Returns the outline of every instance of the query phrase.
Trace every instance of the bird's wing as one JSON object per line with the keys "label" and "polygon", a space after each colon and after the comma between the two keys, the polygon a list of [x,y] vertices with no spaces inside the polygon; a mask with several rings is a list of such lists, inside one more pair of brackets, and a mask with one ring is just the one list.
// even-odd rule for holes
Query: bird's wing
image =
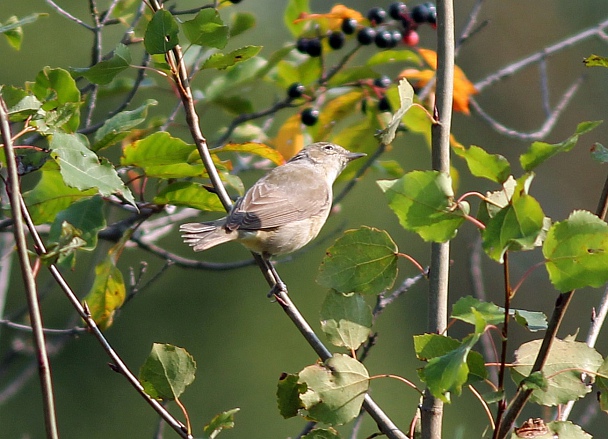
{"label": "bird's wing", "polygon": [[237,203],[227,219],[226,228],[230,229],[253,230],[273,228],[320,214],[330,208],[332,195],[331,186],[327,184],[326,177],[309,166],[282,166],[275,169],[257,182],[247,192]]}

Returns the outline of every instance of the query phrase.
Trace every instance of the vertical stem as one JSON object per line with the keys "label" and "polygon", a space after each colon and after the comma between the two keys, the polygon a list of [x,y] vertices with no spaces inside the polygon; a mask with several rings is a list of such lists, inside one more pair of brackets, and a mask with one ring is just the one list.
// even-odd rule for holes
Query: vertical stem
{"label": "vertical stem", "polygon": [[[507,251],[504,256],[503,270],[505,297],[504,305],[505,313],[502,334],[501,353],[498,386],[499,390],[504,390],[504,383],[506,367],[507,345],[511,294],[512,292],[510,284],[509,269],[509,254]],[[506,410],[506,398],[503,392],[503,397],[498,403],[497,415],[495,424],[499,425],[505,410]],[[493,435],[495,438],[498,432],[496,428]]]}
{"label": "vertical stem", "polygon": [[8,185],[7,189],[10,201],[16,245],[27,298],[29,312],[33,333],[34,345],[37,357],[42,394],[46,433],[47,438],[57,439],[59,437],[57,426],[53,391],[50,368],[43,330],[43,325],[38,300],[35,280],[30,262],[24,230],[24,224],[20,201],[20,190],[15,156],[12,143],[8,118],[8,112],[4,100],[0,97],[0,131],[6,157],[6,163],[8,170]]}
{"label": "vertical stem", "polygon": [[[433,169],[449,174],[450,170],[450,146],[449,141],[451,124],[453,93],[454,52],[454,25],[453,4],[452,0],[438,0],[437,4],[438,38],[435,116],[436,122],[432,128],[432,165]],[[433,243],[431,247],[431,267],[429,275],[428,332],[433,333],[445,333],[447,327],[448,305],[448,287],[450,248],[448,243]],[[427,387],[423,400],[421,413],[422,431],[422,439],[441,439],[443,405],[442,401],[433,397]]]}

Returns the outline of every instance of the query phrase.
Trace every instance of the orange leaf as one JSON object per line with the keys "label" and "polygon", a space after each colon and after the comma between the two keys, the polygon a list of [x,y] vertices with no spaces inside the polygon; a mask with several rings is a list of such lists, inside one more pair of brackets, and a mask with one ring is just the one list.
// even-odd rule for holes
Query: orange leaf
{"label": "orange leaf", "polygon": [[301,129],[301,119],[300,114],[295,114],[286,120],[279,130],[276,137],[273,140],[273,144],[280,154],[287,160],[288,160],[300,151],[304,146],[304,136]]}
{"label": "orange leaf", "polygon": [[328,19],[328,28],[331,30],[339,29],[343,20],[347,18],[353,18],[357,20],[357,22],[362,22],[364,18],[360,12],[349,8],[341,4],[338,4],[333,7],[329,13],[321,14],[316,14],[302,13],[298,19],[294,20],[294,24],[306,20],[311,20]]}
{"label": "orange leaf", "polygon": [[[472,83],[468,79],[463,71],[458,66],[454,66],[454,86],[453,107],[454,111],[470,114],[469,107],[469,100],[470,96],[476,94],[477,91]],[[431,80],[435,73],[437,66],[437,53],[431,50],[421,48],[419,51],[420,55],[432,70],[423,70],[419,71],[414,69],[407,69],[401,72],[399,76],[418,81],[418,86],[423,87]]]}

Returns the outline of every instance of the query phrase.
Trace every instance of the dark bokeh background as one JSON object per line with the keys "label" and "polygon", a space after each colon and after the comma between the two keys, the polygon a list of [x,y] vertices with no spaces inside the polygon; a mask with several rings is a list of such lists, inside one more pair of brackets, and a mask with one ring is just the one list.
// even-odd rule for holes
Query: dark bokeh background
{"label": "dark bokeh background", "polygon": [[[278,307],[266,298],[267,285],[254,267],[228,272],[197,272],[172,267],[122,311],[106,335],[131,368],[137,371],[154,342],[166,342],[185,347],[198,363],[197,379],[183,396],[196,432],[217,412],[240,406],[235,429],[221,434],[226,438],[296,437],[303,424],[300,419],[282,420],[277,410],[274,393],[277,379],[282,372],[296,372],[317,359]],[[108,369],[106,356],[89,335],[68,342],[52,361],[60,428],[63,438],[151,438],[158,418],[120,376]],[[608,4],[603,0],[576,2],[566,0],[508,1],[485,1],[481,18],[489,23],[462,48],[457,63],[474,83],[495,71],[608,18]],[[341,205],[341,212],[330,219],[320,238],[295,260],[279,265],[293,299],[315,328],[319,328],[318,311],[326,292],[313,281],[325,248],[334,240],[333,230],[367,225],[387,229],[402,250],[427,263],[429,247],[414,235],[401,229],[374,182],[379,177],[371,172]],[[0,23],[13,14],[21,17],[35,11],[52,14],[24,28],[25,38],[21,52],[15,52],[0,38],[0,84],[20,85],[33,78],[42,67],[81,67],[89,64],[91,36],[77,25],[57,15],[41,0],[0,3]],[[532,191],[552,219],[564,219],[573,209],[595,209],[607,169],[590,160],[589,147],[596,141],[607,145],[608,124],[583,137],[574,152],[557,157],[538,170]],[[545,141],[556,142],[568,138],[580,121],[605,119],[608,108],[608,70],[584,68],[581,60],[592,53],[608,56],[608,44],[596,37],[547,58],[551,102],[554,106],[565,89],[582,74],[586,81]],[[388,309],[378,322],[379,342],[366,364],[372,374],[393,373],[417,381],[411,335],[425,332],[426,285],[421,283]],[[545,117],[540,101],[539,66],[534,66],[487,89],[477,97],[484,109],[506,126],[525,132],[538,130]],[[44,436],[38,382],[34,377],[19,393],[0,407],[0,438],[36,438]],[[232,45],[261,44],[266,56],[291,38],[283,24],[284,1],[245,1],[234,8],[257,14],[257,27]],[[518,175],[517,159],[530,143],[500,136],[477,116],[454,116],[453,133],[465,145],[475,144],[508,157]],[[445,438],[480,438],[488,423],[479,404],[467,391],[446,409]],[[373,381],[373,397],[401,427],[407,426],[418,401],[416,393],[393,380],[381,379]],[[454,241],[454,262],[450,292],[452,300],[472,293],[467,259],[477,232],[466,225]],[[550,312],[556,297],[542,268],[529,277],[515,300],[515,307]],[[422,139],[411,135],[400,137],[387,157],[398,160],[406,170],[428,168],[430,159]],[[578,293],[560,336],[580,331],[579,339],[584,339],[592,306],[596,305],[602,291],[586,290]],[[58,289],[48,287],[46,273],[41,276],[41,288],[48,293],[42,307],[48,327],[64,327],[74,316]],[[487,298],[501,304],[502,288],[501,268],[483,257]],[[121,268],[138,267],[141,260],[149,262],[147,279],[159,270],[164,263],[153,256],[131,248],[122,256]],[[248,253],[236,245],[210,251],[198,257],[216,261],[247,259]],[[538,250],[512,257],[512,279],[517,279],[542,256]],[[91,272],[67,274],[80,295],[89,289],[96,255],[89,257]],[[23,306],[24,301],[17,269],[5,308],[10,312]],[[157,110],[161,113],[174,106],[174,97],[165,90],[149,89],[141,99],[152,97],[161,102]],[[12,342],[29,343],[27,336],[0,326],[0,349],[5,350]],[[201,122],[210,137],[227,121],[208,111]],[[464,171],[458,192],[493,189],[491,185],[467,178]],[[457,30],[463,27],[474,1],[456,1]],[[59,1],[62,6],[78,17],[87,17],[87,2]],[[606,426],[605,414],[597,414],[585,428],[601,438]],[[192,256],[174,232],[162,242],[182,255]],[[511,346],[538,336],[515,327]],[[428,28],[421,32],[423,47],[434,48],[434,33]],[[575,408],[574,420],[592,405],[593,394]],[[373,3],[353,0],[346,5],[365,12]],[[313,11],[326,12],[330,7],[325,1],[311,1]],[[457,324],[450,333],[458,338],[467,334],[468,328]],[[13,375],[30,362],[24,355],[10,371]],[[416,274],[411,266],[402,262],[400,277]],[[605,356],[608,352],[608,344],[603,334],[597,348]],[[108,49],[114,46],[119,32],[103,41]],[[180,8],[196,7],[201,2],[179,1]],[[530,409],[528,415],[550,416],[536,407]],[[366,423],[362,437],[374,431],[370,423]],[[396,66],[385,73],[395,75],[402,66]],[[0,383],[2,390],[8,383],[6,376]],[[245,181],[254,180],[258,175],[247,175]],[[197,81],[209,80],[202,74]]]}

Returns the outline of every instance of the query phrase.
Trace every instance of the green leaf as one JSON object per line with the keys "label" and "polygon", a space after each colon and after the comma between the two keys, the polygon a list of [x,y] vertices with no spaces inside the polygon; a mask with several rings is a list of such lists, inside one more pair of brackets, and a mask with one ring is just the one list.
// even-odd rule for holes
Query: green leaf
{"label": "green leaf", "polygon": [[193,44],[208,47],[213,47],[219,49],[223,49],[226,45],[228,41],[229,28],[223,22],[217,10],[213,9],[203,9],[192,20],[183,22],[183,29],[187,39]]}
{"label": "green leaf", "polygon": [[49,134],[59,128],[69,132],[74,132],[78,129],[80,122],[80,117],[79,108],[81,103],[80,98],[80,92],[74,80],[67,71],[59,68],[53,69],[47,66],[37,74],[35,81],[30,87],[36,98],[43,103],[42,108],[42,117],[33,118],[32,124],[38,127],[41,132],[45,134]]}
{"label": "green leaf", "polygon": [[215,154],[223,152],[235,152],[240,153],[253,154],[266,159],[279,166],[284,164],[285,160],[281,154],[275,149],[265,144],[257,142],[247,142],[243,143],[228,143],[218,148],[213,149],[210,153]]}
{"label": "green leaf", "polygon": [[72,72],[84,76],[86,79],[95,84],[105,85],[110,83],[117,75],[128,68],[131,63],[131,56],[128,47],[121,43],[120,43],[114,51],[113,55],[110,59],[101,61],[93,66],[86,68],[71,68]]}
{"label": "green leaf", "polygon": [[592,213],[585,211],[574,211],[567,220],[555,223],[549,230],[547,237],[543,246],[543,254],[546,260],[546,267],[552,284],[559,290],[563,292],[588,286],[599,287],[605,284],[608,280],[608,225]]}
{"label": "green leaf", "polygon": [[71,76],[68,71],[58,68],[51,68],[47,66],[37,74],[35,81],[31,86],[31,90],[38,99],[44,102],[44,109],[47,111],[67,102],[80,103],[80,92],[74,80]]}
{"label": "green leaf", "polygon": [[0,23],[0,33],[5,35],[10,45],[16,50],[20,50],[23,37],[23,31],[21,27],[26,24],[34,23],[39,18],[49,16],[45,13],[34,13],[19,19],[18,17],[14,16],[9,17],[4,23]]}
{"label": "green leaf", "polygon": [[234,427],[234,415],[240,411],[239,407],[230,410],[222,412],[217,415],[204,427],[203,434],[203,439],[212,439],[216,437],[222,430],[231,429]]}
{"label": "green leaf", "polygon": [[235,115],[245,114],[254,112],[254,107],[252,101],[242,96],[238,95],[233,96],[218,96],[214,98],[213,102],[225,110]]}
{"label": "green leaf", "polygon": [[143,105],[133,110],[121,112],[106,120],[102,127],[95,133],[94,142],[91,150],[96,151],[112,145],[119,142],[128,136],[131,129],[145,121],[149,107],[157,105],[157,101],[149,98]]}
{"label": "green leaf", "polygon": [[520,164],[525,171],[529,172],[542,163],[553,156],[561,152],[568,152],[575,146],[578,141],[579,136],[589,132],[602,123],[602,121],[594,121],[592,122],[583,122],[578,125],[574,134],[564,141],[556,144],[550,144],[538,141],[533,143],[526,153],[522,154],[520,157]]}
{"label": "green leaf", "polygon": [[172,14],[168,10],[161,9],[156,12],[147,26],[144,37],[144,44],[147,52],[151,54],[163,54],[169,51],[179,44],[178,36],[179,30],[178,24]]}
{"label": "green leaf", "polygon": [[[532,391],[531,401],[537,404],[553,406],[581,398],[591,391],[591,387],[581,375],[585,373],[595,373],[603,363],[603,357],[594,349],[581,342],[555,339],[542,370],[543,374],[549,382],[545,390],[539,389]],[[515,366],[511,370],[513,380],[518,384],[529,375],[538,353],[542,340],[534,340],[522,345],[515,353]]]}
{"label": "green leaf", "polygon": [[594,143],[594,144],[591,149],[591,157],[596,161],[600,163],[608,163],[608,148],[604,147],[602,144],[598,143]]}
{"label": "green leaf", "polygon": [[88,198],[96,194],[95,190],[82,191],[78,189],[66,185],[59,171],[53,162],[49,162],[42,167],[40,180],[33,189],[24,193],[23,196],[33,221],[36,225],[46,223],[50,223],[54,221],[58,213],[66,208],[76,201]]}
{"label": "green leaf", "polygon": [[586,67],[593,67],[597,66],[602,67],[608,67],[608,58],[596,55],[590,55],[590,56],[584,59],[583,61]]}
{"label": "green leaf", "polygon": [[230,36],[234,37],[246,31],[251,28],[255,27],[256,23],[256,18],[253,14],[245,12],[238,12],[231,15]]}
{"label": "green leaf", "polygon": [[444,242],[456,236],[457,228],[465,221],[461,209],[469,209],[463,204],[459,208],[455,208],[453,199],[454,195],[451,185],[451,179],[449,175],[436,171],[414,171],[407,174],[400,179],[391,181],[387,180],[376,181],[389,200],[389,206],[396,214],[402,227],[418,233],[425,241]]}
{"label": "green leaf", "polygon": [[307,391],[301,395],[301,399],[308,412],[308,418],[332,425],[341,425],[355,418],[360,412],[365,395],[369,387],[369,375],[362,363],[346,355],[336,354],[323,363],[309,366],[302,370],[299,375],[301,383],[306,383]]}
{"label": "green leaf", "polygon": [[366,66],[372,67],[378,65],[397,62],[399,63],[410,62],[420,64],[421,60],[418,54],[410,50],[383,50],[385,51],[380,51],[371,56],[366,62]]}
{"label": "green leaf", "polygon": [[284,23],[287,28],[291,33],[293,37],[299,37],[304,28],[307,22],[294,23],[295,20],[299,18],[302,13],[310,13],[309,0],[289,0],[284,14]]}
{"label": "green leaf", "polygon": [[477,316],[471,311],[474,310],[483,317],[486,324],[493,325],[497,325],[504,322],[504,311],[505,310],[490,302],[485,302],[470,296],[460,298],[453,306],[451,317],[471,324],[475,325],[477,321]]}
{"label": "green leaf", "polygon": [[98,240],[97,235],[99,231],[106,227],[106,223],[103,211],[103,202],[102,198],[98,196],[84,199],[72,204],[66,209],[58,213],[50,229],[48,240],[52,242],[58,242],[62,229],[64,221],[82,232],[79,236],[83,241],[84,244],[80,248],[84,250],[91,251],[96,248]]}
{"label": "green leaf", "polygon": [[467,149],[453,146],[452,150],[459,156],[466,160],[469,169],[474,176],[485,178],[500,184],[504,183],[510,175],[511,171],[510,165],[507,159],[501,155],[497,154],[490,154],[478,146],[473,145]]}
{"label": "green leaf", "polygon": [[217,195],[207,190],[204,185],[192,182],[183,181],[181,182],[175,182],[170,184],[154,197],[154,203],[159,204],[168,204],[178,206],[183,206],[190,207],[204,211],[226,212]]}
{"label": "green leaf", "polygon": [[82,232],[64,220],[59,226],[59,230],[54,238],[49,240],[46,253],[41,258],[44,262],[52,264],[57,263],[63,267],[73,269],[75,262],[75,255],[77,250],[84,247],[87,243],[81,238]]}
{"label": "green leaf", "polygon": [[370,308],[361,295],[355,293],[347,295],[330,290],[327,295],[321,309],[320,315],[321,319],[321,326],[323,331],[334,346],[345,347],[348,349],[355,350],[368,338],[372,324],[372,313]]}
{"label": "green leaf", "polygon": [[105,259],[95,267],[95,278],[92,286],[88,294],[84,299],[90,311],[92,318],[101,330],[105,330],[112,325],[114,316],[117,309],[121,307],[126,297],[126,290],[123,277],[121,271],[117,268],[116,263],[117,256],[124,247],[124,241],[121,241],[112,248]]}
{"label": "green leaf", "polygon": [[326,429],[324,428],[316,428],[311,431],[305,435],[300,438],[303,439],[340,439],[340,436],[337,431],[331,428]]}
{"label": "green leaf", "polygon": [[220,70],[225,69],[236,64],[247,60],[257,55],[262,48],[262,46],[246,46],[232,51],[226,54],[220,53],[216,53],[210,56],[205,62],[202,67],[204,69],[208,69],[212,68]]}
{"label": "green leaf", "polygon": [[170,135],[169,133],[160,131],[152,134],[125,147],[121,160],[121,164],[127,166],[136,166],[142,168],[148,177],[177,178],[201,176],[207,175],[203,163],[193,163],[192,160],[201,160],[195,153],[196,147]]}
{"label": "green leaf", "polygon": [[35,114],[42,108],[42,102],[37,99],[34,95],[20,88],[4,85],[0,91],[2,96],[7,106],[8,113],[10,117],[11,121],[22,121]]}
{"label": "green leaf", "polygon": [[88,148],[88,142],[85,136],[78,134],[66,134],[58,132],[53,135],[49,145],[53,159],[59,164],[61,173],[66,184],[81,190],[96,188],[104,197],[113,194],[117,194],[121,196],[131,204],[135,206],[135,201],[130,191],[121,180],[113,166],[109,162],[100,160],[95,153]]}
{"label": "green leaf", "polygon": [[603,362],[599,369],[597,370],[596,383],[598,390],[598,397],[600,408],[603,412],[608,413],[608,356]]}
{"label": "green leaf", "polygon": [[511,203],[500,210],[495,216],[490,219],[482,233],[483,247],[486,253],[493,259],[502,263],[505,251],[531,250],[536,246],[537,240],[543,230],[545,216],[539,203],[531,195],[523,194],[514,198]]}
{"label": "green leaf", "polygon": [[332,77],[328,83],[331,87],[339,86],[345,84],[349,84],[361,80],[380,77],[380,75],[371,68],[367,66],[359,66],[355,67],[351,67],[342,69]]}
{"label": "green leaf", "polygon": [[151,352],[142,366],[141,366],[138,378],[144,388],[145,392],[153,398],[159,400],[171,401],[177,399],[182,394],[186,387],[194,381],[196,369],[196,363],[192,356],[183,348],[167,344],[154,343]]}
{"label": "green leaf", "polygon": [[444,355],[458,348],[461,344],[459,341],[453,338],[437,334],[424,334],[422,335],[416,335],[413,337],[414,343],[414,347],[417,358],[424,361]]}
{"label": "green leaf", "polygon": [[450,402],[449,392],[453,392],[458,395],[461,393],[462,387],[467,381],[469,374],[469,367],[467,361],[470,352],[473,345],[477,342],[479,335],[471,335],[464,340],[457,348],[441,356],[431,358],[428,363],[419,373],[420,377],[427,385],[432,394],[445,402]]}
{"label": "green leaf", "polygon": [[286,419],[296,416],[298,414],[299,410],[305,408],[299,396],[306,392],[307,388],[306,384],[298,382],[299,378],[298,374],[289,374],[283,373],[278,381],[277,390],[277,401],[280,414]]}
{"label": "green leaf", "polygon": [[580,426],[576,425],[569,421],[552,421],[547,424],[550,434],[549,438],[552,439],[556,438],[573,439],[592,439],[592,436],[584,431]]}
{"label": "green leaf", "polygon": [[367,227],[363,227],[359,229],[347,231],[328,250],[320,268],[317,280],[323,286],[334,289],[342,293],[358,292],[364,294],[377,294],[391,287],[395,280],[397,273],[397,246],[385,231]]}
{"label": "green leaf", "polygon": [[530,331],[534,332],[542,330],[546,330],[548,325],[545,313],[516,309],[512,310],[510,314],[514,315],[516,322],[525,327]]}
{"label": "green leaf", "polygon": [[209,101],[215,101],[215,99],[221,99],[228,95],[234,95],[238,88],[253,81],[266,64],[266,61],[259,57],[255,57],[248,60],[230,67],[225,74],[218,76],[209,82],[203,93]]}

